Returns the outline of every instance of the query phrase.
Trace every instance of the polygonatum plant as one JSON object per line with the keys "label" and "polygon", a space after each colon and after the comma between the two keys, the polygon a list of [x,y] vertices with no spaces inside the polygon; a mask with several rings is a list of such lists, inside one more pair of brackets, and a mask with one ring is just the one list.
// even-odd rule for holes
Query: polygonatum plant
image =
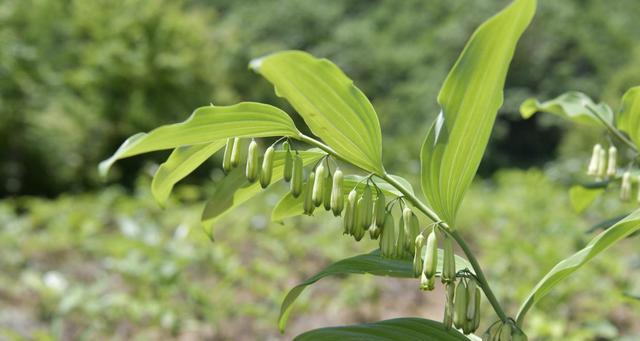
{"label": "polygonatum plant", "polygon": [[[174,150],[153,176],[152,193],[160,203],[166,200],[175,184],[190,173],[216,152],[224,150],[222,165],[225,176],[204,208],[202,219],[205,232],[213,239],[213,226],[222,215],[280,181],[288,182],[289,191],[274,207],[272,218],[278,220],[302,214],[313,215],[316,210],[324,209],[341,219],[343,234],[359,241],[367,237],[379,241],[379,249],[336,262],[290,290],[283,301],[278,326],[283,331],[294,301],[306,287],[327,276],[346,274],[366,274],[416,279],[419,289],[431,291],[439,280],[445,288],[445,311],[442,321],[413,318],[400,318],[351,326],[323,328],[300,334],[298,340],[474,340],[480,321],[479,306],[485,298],[496,313],[481,339],[488,340],[526,340],[524,321],[527,311],[557,284],[611,244],[640,228],[640,212],[634,212],[595,238],[583,249],[556,265],[533,289],[514,318],[509,317],[495,296],[475,256],[459,233],[456,216],[465,193],[475,176],[503,98],[503,90],[508,68],[518,41],[532,19],[536,8],[536,0],[516,0],[476,29],[446,78],[437,99],[442,110],[425,137],[420,154],[422,194],[415,191],[407,180],[387,172],[382,159],[382,136],[377,114],[364,93],[333,63],[301,51],[283,51],[252,60],[250,68],[273,84],[277,95],[287,100],[304,121],[314,136],[301,133],[286,112],[268,104],[249,102],[228,106],[208,106],[197,108],[185,122],[163,126],[146,133],[140,133],[128,138],[111,157],[100,164],[100,172],[105,173],[116,160],[167,148]],[[260,139],[276,137],[262,154]],[[464,255],[454,255],[455,243]]]}

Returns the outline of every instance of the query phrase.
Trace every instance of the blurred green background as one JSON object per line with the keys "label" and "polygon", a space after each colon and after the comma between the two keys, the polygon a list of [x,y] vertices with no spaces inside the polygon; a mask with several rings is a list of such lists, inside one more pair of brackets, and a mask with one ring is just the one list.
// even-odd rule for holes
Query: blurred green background
{"label": "blurred green background", "polygon": [[[442,294],[422,294],[414,281],[358,276],[322,280],[300,298],[285,335],[277,333],[276,322],[280,302],[288,288],[335,260],[374,249],[376,244],[341,237],[339,221],[324,215],[297,218],[280,224],[269,223],[269,210],[285,187],[269,192],[228,215],[216,228],[217,243],[210,243],[198,223],[202,203],[220,178],[218,155],[178,186],[164,209],[154,202],[148,190],[152,170],[169,154],[158,153],[119,162],[106,183],[98,179],[96,165],[131,134],[185,119],[194,108],[211,103],[225,105],[245,100],[264,101],[294,112],[263,79],[246,69],[250,59],[281,49],[302,49],[330,59],[340,66],[370,98],[379,114],[384,136],[384,158],[388,169],[417,183],[419,143],[438,111],[436,96],[446,74],[476,26],[506,5],[508,1],[417,0],[371,1],[93,0],[0,0],[0,340],[152,339],[267,340],[288,339],[306,329],[409,315],[440,319],[442,312]],[[491,283],[512,314],[535,282],[558,261],[583,246],[590,239],[589,227],[605,218],[631,210],[636,205],[619,203],[614,192],[597,202],[587,215],[572,212],[566,190],[585,167],[592,143],[604,138],[600,132],[541,115],[523,122],[516,109],[527,96],[552,97],[568,90],[579,90],[616,108],[623,91],[640,83],[640,3],[636,0],[540,0],[537,16],[519,44],[507,81],[505,100],[477,180],[464,202],[460,226],[487,270]],[[531,340],[636,340],[640,338],[640,257],[637,238],[622,242],[558,288],[531,313],[527,326]],[[484,325],[493,317],[486,306]]]}

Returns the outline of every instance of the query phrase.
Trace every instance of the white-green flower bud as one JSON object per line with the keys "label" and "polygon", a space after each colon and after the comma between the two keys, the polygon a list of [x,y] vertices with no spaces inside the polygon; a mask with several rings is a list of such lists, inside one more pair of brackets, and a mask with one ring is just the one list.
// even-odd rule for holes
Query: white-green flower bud
{"label": "white-green flower bud", "polygon": [[344,206],[343,185],[343,173],[340,169],[336,169],[334,173],[333,180],[331,196],[331,208],[334,216],[340,216]]}
{"label": "white-green flower bud", "polygon": [[424,242],[424,236],[420,233],[416,238],[415,242],[415,246],[413,262],[414,274],[417,277],[421,275],[423,271],[423,266],[422,255],[421,257],[422,252],[421,252]]}
{"label": "white-green flower bud", "polygon": [[468,282],[467,287],[467,292],[469,301],[468,303],[466,316],[467,320],[472,321],[473,321],[475,314],[475,306],[476,302],[475,301],[476,297],[475,292],[477,287],[476,282],[472,277]]}
{"label": "white-green flower bud", "polygon": [[238,166],[240,162],[241,151],[240,148],[240,138],[234,138],[230,156],[230,164],[232,168],[234,168]]}
{"label": "white-green flower bud", "polygon": [[314,181],[316,177],[315,172],[312,171],[309,175],[306,186],[305,191],[303,207],[305,214],[311,216],[315,210],[315,206],[313,201],[312,196],[314,188]]}
{"label": "white-green flower bud", "polygon": [[600,149],[601,151],[602,147],[600,144],[596,144],[593,148],[592,155],[589,164],[587,174],[591,176],[596,176],[598,171],[599,159]]}
{"label": "white-green flower bud", "polygon": [[455,281],[456,273],[455,257],[452,238],[445,234],[443,242],[443,269],[441,279],[443,283],[451,283]]}
{"label": "white-green flower bud", "polygon": [[222,167],[225,174],[227,174],[231,171],[232,167],[231,162],[231,157],[233,146],[233,138],[228,138],[226,142],[226,144],[223,157]]}
{"label": "white-green flower bud", "polygon": [[313,183],[312,192],[312,198],[313,204],[317,207],[323,204],[323,200],[324,188],[326,173],[326,168],[322,162],[316,167],[315,174],[315,178]]}
{"label": "white-green flower bud", "polygon": [[454,317],[453,321],[456,328],[463,329],[465,326],[467,320],[466,316],[468,300],[467,294],[466,284],[464,280],[460,280],[456,286],[455,292],[454,303]]}
{"label": "white-green flower bud", "polygon": [[404,220],[401,216],[398,222],[397,236],[396,241],[395,256],[396,258],[400,258],[404,255],[405,251],[405,243],[406,245],[405,238],[405,233]]}
{"label": "white-green flower bud", "polygon": [[384,194],[380,191],[381,192],[378,192],[374,208],[375,222],[375,226],[381,229],[384,225],[386,214],[386,202]]}
{"label": "white-green flower bud", "polygon": [[424,267],[423,271],[428,278],[434,277],[437,269],[438,257],[438,248],[437,233],[435,227],[427,237],[426,248],[424,263]]}
{"label": "white-green flower bud", "polygon": [[272,177],[273,163],[274,152],[274,147],[270,146],[265,152],[263,159],[260,175],[260,183],[262,188],[268,187],[271,181]]}
{"label": "white-green flower bud", "polygon": [[603,179],[606,175],[607,162],[606,157],[606,151],[602,148],[600,148],[598,155],[598,170],[596,175],[599,180]]}
{"label": "white-green flower bud", "polygon": [[282,145],[283,149],[285,152],[285,158],[283,172],[283,178],[285,182],[289,182],[291,180],[293,173],[293,156],[290,149],[290,145],[288,141],[284,141]]}
{"label": "white-green flower bud", "polygon": [[362,195],[362,203],[361,214],[362,214],[360,223],[363,231],[365,231],[372,225],[373,221],[373,213],[372,192],[370,186],[365,186]]}
{"label": "white-green flower bud", "polygon": [[385,219],[385,224],[381,232],[380,243],[380,249],[383,257],[389,258],[393,258],[395,254],[396,240],[395,224],[391,213],[387,211],[387,215]]}
{"label": "white-green flower bud", "polygon": [[325,176],[325,178],[323,187],[323,191],[322,200],[324,209],[327,211],[331,210],[331,200],[332,188],[333,178],[330,173]]}
{"label": "white-green flower bud", "polygon": [[613,177],[616,175],[617,171],[617,150],[615,146],[611,146],[609,149],[608,154],[608,161],[606,177]]}
{"label": "white-green flower bud", "polygon": [[623,174],[621,184],[620,199],[624,201],[626,201],[630,199],[632,188],[631,175],[629,171],[625,171]]}
{"label": "white-green flower bud", "polygon": [[246,168],[246,176],[248,181],[253,183],[258,180],[260,169],[258,163],[259,156],[258,153],[258,146],[255,140],[251,140],[248,150],[248,154]]}
{"label": "white-green flower bud", "polygon": [[355,220],[356,203],[357,199],[357,193],[356,189],[353,189],[348,196],[343,219],[343,223],[344,229],[343,234],[351,235],[353,232]]}
{"label": "white-green flower bud", "polygon": [[365,225],[362,221],[366,219],[367,207],[366,202],[364,197],[360,197],[357,201],[355,211],[353,232],[352,234],[356,241],[360,241],[366,232]]}
{"label": "white-green flower bud", "polygon": [[290,184],[290,190],[293,197],[298,198],[302,191],[303,179],[303,163],[302,159],[300,155],[296,154],[293,159],[292,172],[292,178]]}

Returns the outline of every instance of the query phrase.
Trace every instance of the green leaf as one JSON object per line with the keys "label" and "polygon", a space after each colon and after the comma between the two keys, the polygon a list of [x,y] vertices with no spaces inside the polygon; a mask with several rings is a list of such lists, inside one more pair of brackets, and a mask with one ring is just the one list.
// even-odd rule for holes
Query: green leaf
{"label": "green leaf", "polygon": [[[271,217],[271,221],[281,221],[285,219],[303,214],[304,195],[301,195],[296,198],[291,195],[291,193],[286,193],[281,199],[274,208]],[[357,185],[358,192],[362,192],[365,186],[365,182],[362,182],[363,177],[355,175],[348,175],[344,177],[343,188],[343,194],[346,195]],[[385,195],[402,196],[402,193],[390,185],[385,182],[380,182],[376,181],[376,183],[385,194]],[[413,193],[411,186],[406,180],[400,177],[395,177],[399,182],[411,192]]]}
{"label": "green leaf", "polygon": [[[353,274],[369,274],[379,276],[386,276],[404,278],[414,278],[413,268],[411,260],[399,259],[391,259],[382,257],[379,250],[375,250],[370,253],[356,256],[340,260],[330,265],[318,273],[299,284],[290,290],[285,297],[282,304],[278,324],[280,330],[284,331],[293,304],[306,287],[325,277],[330,276]],[[456,255],[455,260],[457,269],[462,269],[466,268],[473,273],[473,268],[465,259]],[[437,275],[441,274],[443,261],[443,250],[438,249],[438,264]]]}
{"label": "green leaf", "polygon": [[598,126],[602,125],[602,121],[586,108],[590,107],[597,112],[602,119],[612,124],[613,122],[613,113],[611,109],[608,105],[601,103],[596,105],[593,100],[583,93],[574,91],[563,94],[551,100],[540,102],[534,98],[529,98],[521,104],[520,111],[523,118],[528,119],[536,113],[541,112],[551,113],[578,123]]}
{"label": "green leaf", "polygon": [[188,119],[181,123],[166,125],[155,129],[148,133],[139,133],[128,138],[110,158],[101,162],[99,166],[100,173],[105,176],[112,164],[121,159],[148,152],[176,148],[182,146],[208,143],[232,137],[256,137],[285,136],[296,137],[300,134],[290,117],[283,111],[277,108],[266,104],[250,102],[244,102],[230,106],[209,106],[196,109]]}
{"label": "green leaf", "polygon": [[303,118],[313,133],[321,139],[343,158],[361,168],[379,175],[384,174],[380,125],[374,108],[366,97],[336,65],[325,59],[319,59],[305,52],[299,51],[283,51],[251,61],[250,67],[273,84],[277,95],[286,99]]}
{"label": "green leaf", "polygon": [[549,271],[537,284],[530,293],[520,308],[517,317],[518,324],[521,325],[528,310],[550,292],[553,287],[572,274],[589,261],[596,256],[607,249],[618,241],[627,237],[636,231],[640,230],[640,210],[636,210],[624,219],[599,234],[593,239],[581,250],[560,262]]}
{"label": "green leaf", "polygon": [[159,203],[164,203],[168,198],[175,184],[188,175],[198,167],[212,155],[225,146],[227,140],[221,140],[210,143],[188,146],[182,146],[175,149],[164,163],[160,165],[155,174],[151,186],[152,194]]}
{"label": "green leaf", "polygon": [[[202,218],[203,228],[208,236],[213,240],[213,224],[225,213],[231,209],[264,192],[259,182],[251,183],[246,179],[244,167],[239,167],[234,169],[218,184],[216,190],[212,196],[207,202],[203,211]],[[272,185],[282,179],[285,156],[285,151],[275,151],[273,159]],[[318,149],[310,149],[310,150],[298,152],[305,166],[314,163],[326,154]],[[262,162],[260,157],[260,163]]]}
{"label": "green leaf", "polygon": [[352,341],[456,341],[462,340],[468,341],[469,339],[453,328],[447,330],[441,322],[418,318],[398,318],[376,322],[345,326],[320,328],[303,333],[294,338],[295,341],[321,341],[329,340]]}
{"label": "green leaf", "polygon": [[475,31],[446,79],[437,99],[442,110],[427,135],[421,150],[422,174],[422,188],[432,208],[450,225],[454,223],[457,210],[467,189],[474,177],[487,144],[497,113],[503,101],[503,89],[508,67],[513,56],[517,41],[533,17],[536,5],[536,0],[518,0],[484,23]]}
{"label": "green leaf", "polygon": [[618,114],[618,128],[626,132],[634,143],[640,148],[640,86],[637,86],[630,89],[624,94],[621,107]]}
{"label": "green leaf", "polygon": [[580,185],[576,185],[571,187],[569,191],[570,201],[573,208],[577,213],[581,213],[593,203],[605,190],[604,188],[587,188]]}

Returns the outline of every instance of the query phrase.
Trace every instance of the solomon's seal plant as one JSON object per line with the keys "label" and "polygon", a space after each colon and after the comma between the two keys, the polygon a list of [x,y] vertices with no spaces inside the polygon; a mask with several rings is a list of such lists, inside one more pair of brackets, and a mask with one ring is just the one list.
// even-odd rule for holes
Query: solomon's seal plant
{"label": "solomon's seal plant", "polygon": [[[518,41],[534,16],[536,0],[518,0],[481,25],[473,34],[446,79],[438,96],[441,111],[425,137],[420,155],[422,193],[416,192],[408,181],[387,171],[382,161],[382,138],[377,114],[367,98],[335,64],[300,51],[279,52],[252,61],[249,67],[274,85],[276,94],[286,99],[304,120],[315,137],[302,134],[286,112],[268,104],[249,102],[228,106],[207,106],[196,109],[186,121],[132,136],[108,159],[100,164],[103,174],[119,159],[158,150],[174,149],[167,161],[158,168],[152,183],[152,192],[159,202],[165,201],[174,185],[219,150],[225,148],[222,166],[226,175],[204,208],[202,219],[205,232],[212,238],[215,222],[225,213],[281,180],[289,181],[289,190],[273,209],[272,219],[279,220],[301,214],[314,215],[320,206],[341,220],[343,234],[359,241],[367,236],[379,242],[379,250],[341,260],[290,290],[282,304],[278,326],[283,331],[295,300],[306,287],[326,276],[359,273],[415,279],[417,288],[429,291],[441,282],[445,289],[445,311],[442,321],[413,318],[401,318],[359,325],[318,329],[299,335],[298,340],[374,339],[379,340],[457,340],[478,339],[474,334],[481,324],[480,305],[484,295],[496,316],[484,316],[489,327],[483,334],[485,340],[526,340],[523,330],[526,312],[555,285],[608,246],[639,228],[640,213],[635,212],[597,237],[584,249],[556,266],[533,289],[514,318],[509,316],[495,296],[481,266],[460,234],[456,216],[465,193],[474,177],[487,144],[498,110],[502,104],[505,78]],[[261,156],[261,138],[277,137]],[[603,164],[600,148],[593,168],[599,175]],[[455,243],[464,255],[455,255]]]}

